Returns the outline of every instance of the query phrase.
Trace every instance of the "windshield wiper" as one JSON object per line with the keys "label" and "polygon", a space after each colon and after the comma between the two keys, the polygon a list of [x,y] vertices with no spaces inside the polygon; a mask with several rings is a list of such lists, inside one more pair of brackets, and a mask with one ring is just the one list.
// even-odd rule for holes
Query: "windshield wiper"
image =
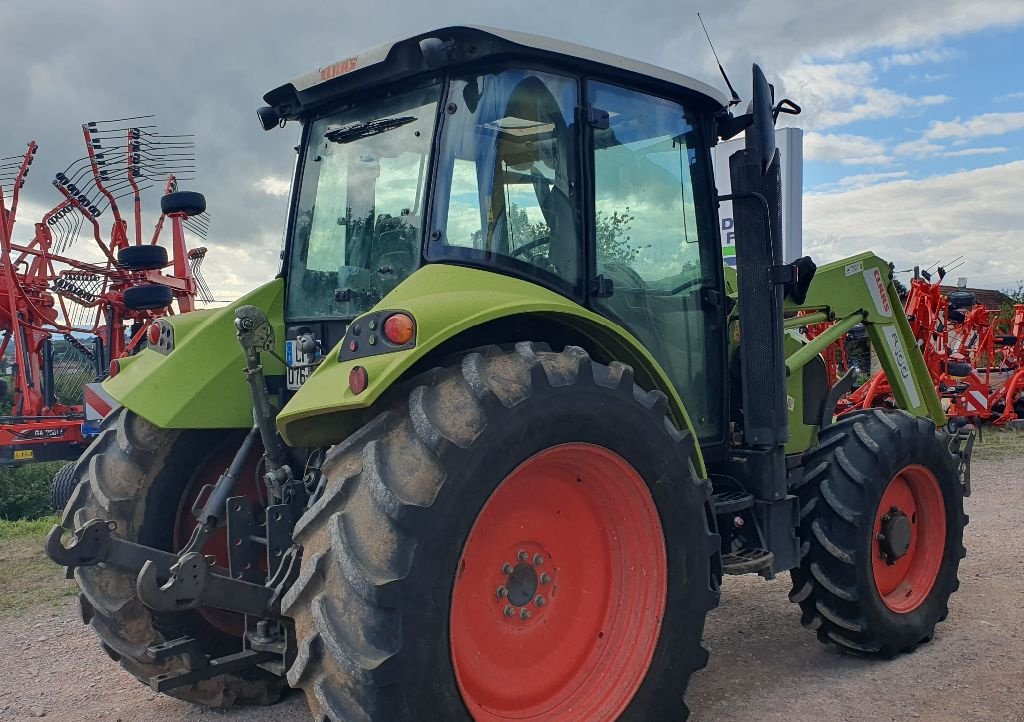
{"label": "windshield wiper", "polygon": [[341,144],[349,143],[370,136],[380,134],[416,121],[416,116],[400,116],[391,118],[379,119],[351,125],[328,132],[324,137],[329,141]]}

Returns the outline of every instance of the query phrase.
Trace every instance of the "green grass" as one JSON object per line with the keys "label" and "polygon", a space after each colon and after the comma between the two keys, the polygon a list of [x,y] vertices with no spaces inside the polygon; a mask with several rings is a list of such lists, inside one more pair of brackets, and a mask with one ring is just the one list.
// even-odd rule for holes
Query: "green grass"
{"label": "green grass", "polygon": [[59,469],[67,462],[57,461],[28,464],[14,468],[0,468],[0,519],[13,519],[36,518],[53,513],[50,498],[50,482]]}
{"label": "green grass", "polygon": [[975,443],[973,455],[974,460],[1005,460],[1015,458],[1024,461],[1024,431],[1016,430],[998,430],[992,427],[983,428],[981,439]]}
{"label": "green grass", "polygon": [[73,581],[64,579],[64,570],[46,557],[43,548],[45,536],[53,525],[60,521],[56,515],[33,520],[8,521],[0,519],[0,616],[7,616],[37,604],[56,604],[77,593],[77,587]]}
{"label": "green grass", "polygon": [[36,519],[11,521],[0,519],[0,541],[38,537],[44,537],[53,525],[60,523],[60,518],[57,514]]}

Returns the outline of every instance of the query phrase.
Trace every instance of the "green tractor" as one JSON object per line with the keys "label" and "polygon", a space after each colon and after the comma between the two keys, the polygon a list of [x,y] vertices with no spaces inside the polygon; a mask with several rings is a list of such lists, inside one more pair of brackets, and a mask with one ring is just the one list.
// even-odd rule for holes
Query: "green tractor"
{"label": "green tractor", "polygon": [[[708,661],[701,644],[706,613],[717,605],[723,574],[792,574],[792,599],[820,640],[860,654],[890,657],[928,642],[958,584],[972,435],[951,434],[883,260],[868,252],[817,268],[808,259],[786,264],[780,254],[780,159],[774,143],[774,119],[796,106],[780,102],[756,65],[749,113],[733,116],[729,99],[708,85],[664,69],[543,38],[489,29],[453,26],[343,60],[269,92],[258,114],[266,130],[297,120],[302,128],[280,275],[227,308],[159,319],[140,354],[116,362],[103,389],[117,407],[75,469],[76,491],[46,544],[51,558],[75,571],[83,617],[114,661],[158,691],[203,704],[272,703],[285,685],[303,689],[316,720],[663,720],[684,718],[687,680]],[[820,352],[859,323],[867,330],[900,407],[833,417],[852,376],[830,386]],[[746,147],[730,157],[731,195],[716,194],[711,146],[742,132]],[[738,268],[723,267],[718,203],[734,202]],[[801,327],[828,321],[830,329],[809,341]]]}

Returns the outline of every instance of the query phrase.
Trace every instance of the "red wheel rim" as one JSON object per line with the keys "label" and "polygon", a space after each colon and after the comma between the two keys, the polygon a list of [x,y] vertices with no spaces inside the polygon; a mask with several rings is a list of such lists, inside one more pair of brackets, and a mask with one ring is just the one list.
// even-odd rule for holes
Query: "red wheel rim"
{"label": "red wheel rim", "polygon": [[[187,544],[197,524],[192,509],[204,486],[215,484],[222,473],[227,469],[239,447],[240,443],[223,443],[193,476],[183,495],[177,511],[173,539],[173,551],[178,552]],[[262,488],[256,477],[257,466],[261,458],[260,453],[253,453],[246,463],[237,481],[234,495],[248,497],[256,511],[266,508],[265,492],[261,495]],[[206,620],[225,633],[241,638],[245,632],[244,615],[221,609],[201,607],[196,610]],[[215,558],[214,564],[226,568],[228,564],[227,548],[228,544],[226,526],[218,528],[204,546],[202,552]],[[261,566],[265,573],[266,569],[265,557]]]}
{"label": "red wheel rim", "polygon": [[455,578],[450,616],[451,655],[462,698],[476,720],[616,719],[632,699],[650,666],[660,632],[667,597],[667,558],[661,523],[650,490],[635,469],[615,453],[591,444],[573,443],[553,447],[528,459],[503,480],[484,506],[467,539]]}
{"label": "red wheel rim", "polygon": [[[872,566],[875,585],[882,600],[889,609],[898,613],[908,613],[920,606],[930,593],[938,576],[945,550],[946,538],[946,521],[945,506],[940,486],[934,473],[922,466],[910,465],[898,472],[889,483],[881,499],[874,521]],[[893,549],[889,537],[900,537],[898,549]],[[903,534],[909,530],[908,544],[903,554]]]}

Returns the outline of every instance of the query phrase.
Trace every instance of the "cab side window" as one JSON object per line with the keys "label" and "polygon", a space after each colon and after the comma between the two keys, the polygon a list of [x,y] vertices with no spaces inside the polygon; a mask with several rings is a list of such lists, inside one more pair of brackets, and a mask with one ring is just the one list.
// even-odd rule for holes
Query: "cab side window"
{"label": "cab side window", "polygon": [[704,148],[695,114],[679,103],[597,82],[590,84],[591,105],[609,114],[609,127],[592,131],[595,206],[596,272],[611,282],[612,294],[594,300],[598,309],[627,328],[652,352],[677,388],[701,437],[717,438],[722,430],[723,404],[720,395],[723,379],[718,311],[704,303],[704,292],[716,285],[722,256],[712,250],[709,209],[695,201],[694,189],[703,183],[698,155]]}

